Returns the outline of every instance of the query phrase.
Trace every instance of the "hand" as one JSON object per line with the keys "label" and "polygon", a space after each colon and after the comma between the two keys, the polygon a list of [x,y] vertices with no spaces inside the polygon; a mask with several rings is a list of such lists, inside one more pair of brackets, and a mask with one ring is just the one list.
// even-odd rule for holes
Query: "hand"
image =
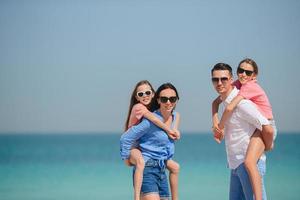
{"label": "hand", "polygon": [[177,138],[177,134],[173,129],[172,131],[171,129],[167,131],[167,134],[171,139],[176,140]]}
{"label": "hand", "polygon": [[213,131],[211,132],[215,135],[219,133],[222,133],[222,131],[219,127],[217,123],[216,125],[214,124],[211,130]]}
{"label": "hand", "polygon": [[218,125],[218,131],[221,135],[221,138],[223,141],[224,137],[224,129],[225,127],[220,125],[219,123]]}
{"label": "hand", "polygon": [[217,126],[213,127],[212,126],[212,130],[214,137],[215,141],[220,144],[224,137],[224,130],[219,129],[219,127]]}
{"label": "hand", "polygon": [[131,160],[127,159],[123,161],[125,162],[124,163],[128,166],[130,167],[133,166],[135,165],[129,161]]}
{"label": "hand", "polygon": [[218,133],[218,132],[214,134],[214,138],[217,143],[220,144],[224,137],[224,134],[222,133]]}
{"label": "hand", "polygon": [[176,140],[179,140],[181,136],[181,134],[179,130],[175,129],[172,131],[174,131],[176,138]]}

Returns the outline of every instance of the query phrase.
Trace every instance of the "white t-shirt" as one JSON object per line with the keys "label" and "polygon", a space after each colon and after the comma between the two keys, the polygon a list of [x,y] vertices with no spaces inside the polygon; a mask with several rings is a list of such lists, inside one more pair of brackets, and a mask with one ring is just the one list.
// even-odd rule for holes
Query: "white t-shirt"
{"label": "white t-shirt", "polygon": [[[234,169],[244,162],[247,150],[250,140],[250,138],[254,132],[256,128],[262,131],[262,125],[268,125],[269,121],[261,114],[254,103],[249,100],[242,100],[237,106],[232,113],[231,117],[227,121],[225,124],[225,132],[224,130],[225,137],[225,141],[227,156],[228,163],[230,169]],[[234,88],[228,96],[223,102],[225,107],[232,101],[234,97],[238,95],[239,90],[234,87]],[[263,154],[260,158],[265,160],[265,155]]]}

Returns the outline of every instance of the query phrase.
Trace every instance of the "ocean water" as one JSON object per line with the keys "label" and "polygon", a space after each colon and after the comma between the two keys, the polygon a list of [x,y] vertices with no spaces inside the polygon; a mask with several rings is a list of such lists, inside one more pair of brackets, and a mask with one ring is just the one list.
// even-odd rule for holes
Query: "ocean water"
{"label": "ocean water", "polygon": [[[0,134],[0,200],[64,200],[68,199],[77,200],[114,200],[118,199],[127,200],[133,199],[132,176],[132,170],[123,164],[119,155],[119,142],[120,134],[34,134]],[[208,200],[222,200],[228,199],[229,177],[229,170],[226,166],[226,157],[224,144],[217,145],[209,134],[183,134],[182,139],[176,143],[176,151],[174,159],[180,163],[181,167],[179,182],[180,199],[185,200],[203,199]],[[279,133],[274,150],[267,154],[267,173],[265,178],[267,193],[270,200],[300,200],[300,194],[300,134],[289,134]]]}

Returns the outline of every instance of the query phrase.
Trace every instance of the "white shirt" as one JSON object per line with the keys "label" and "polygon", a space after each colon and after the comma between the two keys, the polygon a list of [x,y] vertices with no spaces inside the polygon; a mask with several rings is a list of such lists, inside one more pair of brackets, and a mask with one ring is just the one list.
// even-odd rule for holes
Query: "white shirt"
{"label": "white shirt", "polygon": [[[254,103],[249,100],[242,100],[237,106],[234,110],[231,116],[225,124],[225,132],[224,130],[225,137],[225,141],[227,156],[228,163],[230,169],[234,169],[244,162],[245,157],[250,140],[250,138],[254,132],[256,128],[262,131],[262,125],[268,125],[269,121],[261,114]],[[238,94],[239,90],[234,87],[234,88],[229,95],[223,102],[226,107]],[[265,160],[265,155],[263,154],[261,158]]]}

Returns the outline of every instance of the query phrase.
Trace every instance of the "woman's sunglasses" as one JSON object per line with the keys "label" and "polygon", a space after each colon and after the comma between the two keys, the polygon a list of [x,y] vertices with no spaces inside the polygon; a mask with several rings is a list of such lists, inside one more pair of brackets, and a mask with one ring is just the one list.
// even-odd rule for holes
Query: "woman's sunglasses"
{"label": "woman's sunglasses", "polygon": [[247,76],[251,76],[254,72],[255,71],[246,70],[239,67],[237,69],[237,73],[241,74],[245,72]]}
{"label": "woman's sunglasses", "polygon": [[137,92],[137,95],[138,97],[149,96],[153,93],[152,92],[151,90],[146,90],[148,91],[143,91]]}
{"label": "woman's sunglasses", "polygon": [[221,78],[217,77],[213,77],[212,80],[213,83],[215,84],[219,83],[220,80],[223,84],[227,82],[229,79],[228,77],[219,77]]}
{"label": "woman's sunglasses", "polygon": [[168,103],[166,102],[170,101],[170,103],[175,103],[176,102],[178,98],[175,96],[168,97],[162,96],[160,98],[160,102],[163,103]]}

